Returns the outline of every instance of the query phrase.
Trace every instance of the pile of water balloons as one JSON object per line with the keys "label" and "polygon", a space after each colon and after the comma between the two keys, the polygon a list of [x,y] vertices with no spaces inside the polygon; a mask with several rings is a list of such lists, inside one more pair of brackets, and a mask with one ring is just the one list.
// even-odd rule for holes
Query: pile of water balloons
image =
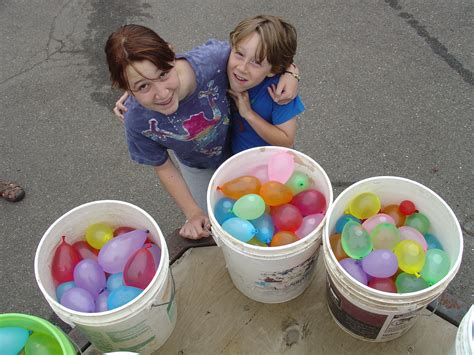
{"label": "pile of water balloons", "polygon": [[26,329],[24,327],[14,326],[7,327],[0,327],[0,354],[14,354],[23,353],[27,355],[43,354],[54,355],[59,355],[63,354],[61,347],[56,339],[49,335],[38,331]]}
{"label": "pile of water balloons", "polygon": [[288,152],[276,153],[270,158],[268,164],[259,165],[252,169],[245,175],[226,182],[217,188],[223,196],[214,205],[214,216],[224,230],[234,237],[243,242],[263,247],[274,247],[293,243],[307,236],[320,224],[323,219],[327,208],[325,196],[319,191],[312,187],[312,181],[305,173],[295,170],[294,156]]}
{"label": "pile of water balloons", "polygon": [[426,288],[438,282],[448,274],[450,267],[449,257],[435,235],[430,232],[430,221],[426,215],[417,210],[413,202],[407,199],[398,204],[392,204],[382,207],[380,199],[375,193],[366,192],[358,195],[351,201],[345,213],[336,222],[334,234],[330,236],[331,249],[342,267],[355,279],[365,285],[384,292],[399,293],[415,292]]}
{"label": "pile of water balloons", "polygon": [[90,313],[107,311],[122,306],[135,298],[146,288],[153,278],[161,260],[161,249],[149,240],[148,231],[135,229],[127,226],[122,226],[115,229],[104,223],[97,223],[87,226],[84,240],[77,241],[72,245],[66,242],[66,237],[62,235],[62,240],[56,249],[53,258],[51,267],[52,277],[55,283],[57,300],[64,306],[75,311]]}

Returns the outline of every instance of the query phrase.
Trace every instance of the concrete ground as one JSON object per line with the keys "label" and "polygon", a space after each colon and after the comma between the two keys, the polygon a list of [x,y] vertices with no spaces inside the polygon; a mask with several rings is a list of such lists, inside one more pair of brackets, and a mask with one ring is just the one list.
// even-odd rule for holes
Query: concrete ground
{"label": "concrete ground", "polygon": [[469,305],[473,303],[472,281],[474,236],[472,139],[474,66],[473,2],[469,0],[442,2],[425,0],[333,1],[307,0],[258,2],[249,0],[191,1],[96,1],[7,0],[0,3],[1,54],[0,89],[0,133],[1,179],[12,179],[25,186],[27,197],[18,204],[0,200],[0,312],[18,312],[34,314],[48,319],[52,314],[35,281],[33,263],[36,247],[47,228],[62,214],[83,203],[103,199],[118,199],[136,204],[152,214],[166,235],[181,225],[184,217],[160,186],[151,168],[137,165],[129,159],[121,124],[114,118],[111,109],[120,93],[110,89],[103,49],[107,36],[119,26],[128,23],[139,23],[153,28],[180,51],[187,50],[211,37],[224,39],[239,20],[251,15],[265,13],[282,16],[298,28],[298,62],[302,73],[300,93],[307,109],[300,119],[296,148],[317,160],[330,176],[336,196],[349,185],[364,178],[381,175],[394,175],[413,179],[436,191],[455,212],[463,229],[464,256],[461,268],[447,290]]}

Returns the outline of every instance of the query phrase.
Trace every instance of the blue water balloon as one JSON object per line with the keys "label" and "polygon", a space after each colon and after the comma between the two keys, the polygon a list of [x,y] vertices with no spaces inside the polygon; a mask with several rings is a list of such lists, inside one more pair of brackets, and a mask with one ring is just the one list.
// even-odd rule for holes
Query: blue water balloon
{"label": "blue water balloon", "polygon": [[29,331],[23,328],[19,327],[0,327],[0,354],[15,354],[19,353],[26,343],[28,339],[29,335]]}
{"label": "blue water balloon", "polygon": [[335,228],[335,233],[339,234],[342,233],[344,227],[347,222],[352,220],[353,221],[360,223],[361,221],[357,218],[352,215],[348,214],[344,214],[337,220]]}
{"label": "blue water balloon", "polygon": [[224,198],[219,199],[215,205],[214,208],[214,215],[219,224],[221,225],[227,220],[235,216],[232,210],[235,200],[231,199],[227,197],[222,197]]}
{"label": "blue water balloon", "polygon": [[74,287],[76,287],[76,285],[74,281],[68,281],[70,282],[65,282],[60,284],[56,289],[56,298],[59,303],[60,301],[60,300],[65,291],[66,291]]}
{"label": "blue water balloon", "polygon": [[271,216],[265,213],[260,217],[254,220],[250,221],[255,228],[256,232],[255,237],[260,241],[266,244],[270,242],[274,233],[274,225]]}
{"label": "blue water balloon", "polygon": [[107,304],[108,310],[114,309],[126,304],[137,297],[143,290],[135,287],[127,286],[120,286],[120,287],[111,292],[107,300]]}
{"label": "blue water balloon", "polygon": [[248,221],[237,217],[234,217],[227,220],[222,224],[222,228],[231,235],[239,240],[243,242],[247,242],[254,237],[257,231],[255,227]]}
{"label": "blue water balloon", "polygon": [[439,241],[435,235],[428,233],[427,232],[424,236],[428,247],[428,249],[437,249],[444,250],[444,249]]}
{"label": "blue water balloon", "polygon": [[120,287],[124,285],[123,274],[123,272],[119,272],[111,275],[108,277],[106,285],[108,291],[111,292]]}

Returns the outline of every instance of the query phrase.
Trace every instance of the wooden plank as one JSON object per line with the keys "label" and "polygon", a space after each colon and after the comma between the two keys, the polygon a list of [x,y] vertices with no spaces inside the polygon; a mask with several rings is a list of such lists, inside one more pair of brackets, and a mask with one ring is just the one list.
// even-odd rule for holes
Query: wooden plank
{"label": "wooden plank", "polygon": [[366,354],[371,353],[398,354],[402,353],[417,354],[448,354],[452,352],[457,328],[436,315],[421,317],[410,331],[398,339],[383,343],[372,343],[358,340],[343,331],[333,320],[327,308],[325,296],[325,272],[322,256],[318,261],[314,279],[308,289],[296,299],[282,304],[265,304],[256,302],[241,294],[234,286],[228,274],[221,250],[217,247],[207,247],[188,250],[172,267],[176,282],[177,291],[178,317],[176,326],[171,336],[165,344],[156,354],[178,353],[183,354],[205,353],[209,354],[220,353],[228,354],[241,353],[324,354]]}

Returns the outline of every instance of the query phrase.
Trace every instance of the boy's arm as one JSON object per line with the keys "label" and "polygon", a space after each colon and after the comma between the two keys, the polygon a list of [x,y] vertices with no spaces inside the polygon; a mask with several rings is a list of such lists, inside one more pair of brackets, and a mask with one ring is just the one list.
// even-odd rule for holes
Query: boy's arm
{"label": "boy's arm", "polygon": [[197,205],[191,194],[185,181],[180,172],[169,158],[168,158],[164,164],[155,167],[155,171],[162,184],[188,219],[180,231],[180,235],[186,238],[193,239],[198,239],[210,236],[210,226],[208,217],[204,211]]}
{"label": "boy's arm", "polygon": [[293,147],[295,138],[297,125],[295,117],[277,126],[268,122],[261,117],[251,108],[248,92],[238,93],[228,89],[229,94],[233,97],[240,114],[251,126],[260,137],[271,145],[287,147]]}

